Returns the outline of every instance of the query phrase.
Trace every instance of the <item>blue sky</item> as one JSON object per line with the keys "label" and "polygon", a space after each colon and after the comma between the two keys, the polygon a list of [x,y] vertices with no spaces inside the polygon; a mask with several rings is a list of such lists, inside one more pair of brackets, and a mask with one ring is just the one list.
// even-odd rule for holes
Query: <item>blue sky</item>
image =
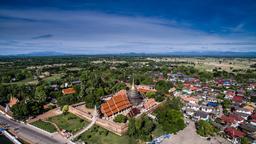
{"label": "blue sky", "polygon": [[97,54],[137,52],[140,53],[162,53],[180,51],[222,51],[251,52],[256,51],[256,0],[192,0],[184,1],[178,0],[174,1],[168,0],[102,0],[40,0],[0,0],[0,55],[18,54],[45,51],[53,51],[76,54]]}

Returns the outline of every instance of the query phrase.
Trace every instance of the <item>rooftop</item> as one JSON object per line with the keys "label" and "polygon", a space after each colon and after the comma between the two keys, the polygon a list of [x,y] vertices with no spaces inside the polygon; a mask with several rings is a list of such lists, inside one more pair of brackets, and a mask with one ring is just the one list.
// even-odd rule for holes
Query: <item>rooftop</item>
{"label": "rooftop", "polygon": [[115,114],[116,113],[128,108],[132,106],[129,100],[128,101],[128,97],[126,91],[127,90],[121,90],[115,94],[111,99],[106,101],[105,103],[101,104],[101,111],[104,115],[108,117]]}
{"label": "rooftop", "polygon": [[62,92],[64,95],[69,94],[75,94],[76,92],[77,91],[73,88],[66,88],[68,89],[63,89]]}

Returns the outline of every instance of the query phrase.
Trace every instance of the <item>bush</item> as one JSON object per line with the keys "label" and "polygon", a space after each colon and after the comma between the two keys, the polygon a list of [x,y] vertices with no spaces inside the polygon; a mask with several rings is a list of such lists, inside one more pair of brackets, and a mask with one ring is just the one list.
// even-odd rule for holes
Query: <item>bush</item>
{"label": "bush", "polygon": [[197,122],[196,125],[197,130],[196,132],[201,136],[205,137],[209,136],[213,136],[215,134],[216,130],[209,122],[202,120],[201,120]]}
{"label": "bush", "polygon": [[62,111],[65,115],[68,111],[69,109],[69,106],[68,105],[64,105],[62,109]]}
{"label": "bush", "polygon": [[114,122],[121,123],[126,123],[127,119],[127,117],[121,114],[118,115],[114,118]]}

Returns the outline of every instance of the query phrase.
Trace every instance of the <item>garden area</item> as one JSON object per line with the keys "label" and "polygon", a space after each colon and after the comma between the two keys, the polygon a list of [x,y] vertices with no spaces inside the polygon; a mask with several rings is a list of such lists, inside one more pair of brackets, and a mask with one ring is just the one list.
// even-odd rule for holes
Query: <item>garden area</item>
{"label": "garden area", "polygon": [[135,139],[130,137],[126,135],[122,136],[119,136],[108,131],[104,129],[99,127],[100,126],[93,126],[93,127],[78,137],[78,139],[86,143],[87,144],[135,144],[136,142],[136,140]]}
{"label": "garden area", "polygon": [[51,123],[42,121],[43,120],[40,120],[36,121],[32,123],[31,124],[39,128],[49,132],[52,133],[58,131],[56,129]]}
{"label": "garden area", "polygon": [[64,129],[72,133],[74,133],[78,131],[84,127],[88,124],[88,122],[78,117],[73,114],[69,113],[65,113],[67,114],[63,114],[49,118],[48,121],[55,123],[60,129]]}

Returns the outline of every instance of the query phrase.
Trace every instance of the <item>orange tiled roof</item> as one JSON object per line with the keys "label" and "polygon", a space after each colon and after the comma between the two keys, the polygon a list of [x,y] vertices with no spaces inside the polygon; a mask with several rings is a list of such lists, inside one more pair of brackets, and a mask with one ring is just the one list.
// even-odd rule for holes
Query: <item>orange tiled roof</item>
{"label": "orange tiled roof", "polygon": [[148,99],[147,102],[144,103],[144,108],[146,109],[150,108],[155,105],[156,105],[156,102],[154,98],[150,98],[152,99]]}
{"label": "orange tiled roof", "polygon": [[153,89],[148,86],[138,86],[137,89],[138,92],[143,93],[152,92],[156,92],[156,89]]}
{"label": "orange tiled roof", "polygon": [[101,112],[105,115],[109,117],[110,116],[116,113],[128,108],[132,106],[129,100],[128,101],[128,97],[126,91],[127,90],[120,90],[119,92],[114,95],[111,99],[102,104],[101,105]]}
{"label": "orange tiled roof", "polygon": [[64,89],[63,88],[62,93],[66,95],[67,94],[75,94],[76,92],[77,91],[73,88],[66,88],[68,89]]}
{"label": "orange tiled roof", "polygon": [[18,99],[14,97],[11,97],[9,103],[8,103],[10,107],[11,107],[17,103],[18,101]]}

